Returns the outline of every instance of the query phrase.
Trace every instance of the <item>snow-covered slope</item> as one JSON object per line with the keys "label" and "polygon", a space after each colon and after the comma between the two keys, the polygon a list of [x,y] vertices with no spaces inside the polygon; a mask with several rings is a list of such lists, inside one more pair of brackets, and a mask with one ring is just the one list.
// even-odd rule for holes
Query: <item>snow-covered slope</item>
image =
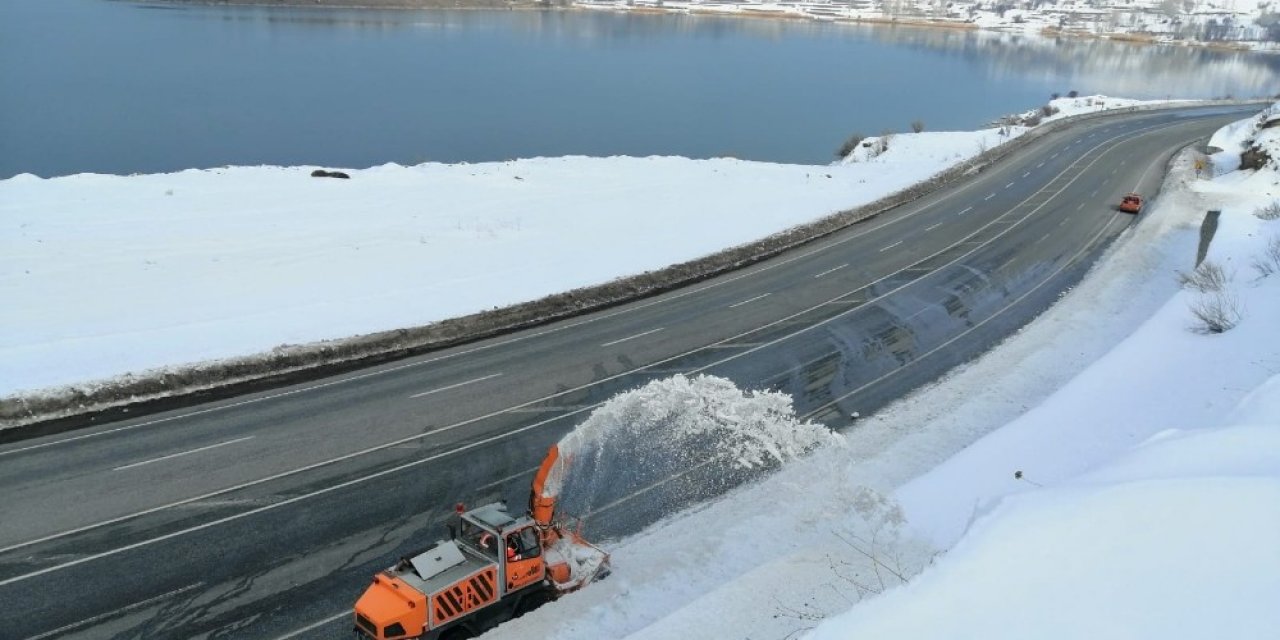
{"label": "snow-covered slope", "polygon": [[[978,519],[961,542],[911,583],[830,620],[806,637],[812,640],[855,638],[1152,638],[1274,638],[1280,628],[1280,550],[1280,414],[1268,412],[1256,418],[1261,423],[1165,433],[1083,477],[1005,499],[992,512]],[[1279,375],[1257,392],[1262,401],[1280,403]]]}

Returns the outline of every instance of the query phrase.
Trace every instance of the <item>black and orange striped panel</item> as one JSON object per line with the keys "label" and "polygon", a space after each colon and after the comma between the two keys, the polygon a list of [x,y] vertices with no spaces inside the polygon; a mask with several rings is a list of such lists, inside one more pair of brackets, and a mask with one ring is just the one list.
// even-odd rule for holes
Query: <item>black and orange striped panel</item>
{"label": "black and orange striped panel", "polygon": [[431,600],[432,613],[430,627],[437,628],[467,613],[496,601],[498,595],[496,587],[497,567],[489,567],[461,580],[433,596]]}

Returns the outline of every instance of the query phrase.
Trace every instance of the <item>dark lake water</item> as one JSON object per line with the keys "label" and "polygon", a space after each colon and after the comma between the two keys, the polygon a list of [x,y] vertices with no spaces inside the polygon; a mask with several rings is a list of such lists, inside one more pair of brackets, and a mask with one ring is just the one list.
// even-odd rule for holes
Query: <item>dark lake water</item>
{"label": "dark lake water", "polygon": [[931,130],[975,128],[1007,112],[1036,107],[1053,92],[1105,93],[1133,97],[1255,95],[1280,90],[1280,57],[972,32],[675,15],[634,15],[581,11],[380,11],[154,5],[108,0],[2,0],[0,15],[0,178],[26,171],[46,176],[83,172],[151,172],[235,164],[315,164],[362,167],[388,162],[477,161],[570,154],[724,156],[779,162],[825,163],[848,134],[906,130],[918,118]]}

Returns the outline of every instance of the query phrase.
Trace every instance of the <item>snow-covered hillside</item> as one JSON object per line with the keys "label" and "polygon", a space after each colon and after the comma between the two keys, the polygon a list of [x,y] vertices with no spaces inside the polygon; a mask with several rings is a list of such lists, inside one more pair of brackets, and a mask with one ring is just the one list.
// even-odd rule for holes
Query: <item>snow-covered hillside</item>
{"label": "snow-covered hillside", "polygon": [[1034,34],[1040,33],[1091,36],[1146,42],[1225,45],[1264,50],[1280,50],[1280,11],[1268,0],[1132,0],[1125,2],[1101,3],[1091,0],[984,0],[945,2],[937,0],[816,0],[784,3],[772,0],[572,0],[574,6],[593,9],[659,11],[718,14],[755,17],[797,17],[825,21],[879,22],[927,25]]}
{"label": "snow-covered hillside", "polygon": [[[492,632],[485,638],[552,637],[561,639],[790,638],[908,637],[913,638],[1274,638],[1280,631],[1280,549],[1274,542],[1280,523],[1280,282],[1280,219],[1267,219],[1270,206],[1280,212],[1280,174],[1272,168],[1197,178],[1195,154],[1187,153],[1144,220],[1117,242],[1087,279],[1055,306],[999,348],[845,432],[843,439],[749,487],[613,544],[614,577]],[[1221,291],[1238,302],[1239,324],[1222,333],[1206,333],[1191,309],[1217,293],[1180,286],[1178,274],[1192,272],[1204,210],[1221,209],[1220,226],[1206,258],[1230,275]],[[1271,137],[1256,117],[1215,137],[1228,147]]]}

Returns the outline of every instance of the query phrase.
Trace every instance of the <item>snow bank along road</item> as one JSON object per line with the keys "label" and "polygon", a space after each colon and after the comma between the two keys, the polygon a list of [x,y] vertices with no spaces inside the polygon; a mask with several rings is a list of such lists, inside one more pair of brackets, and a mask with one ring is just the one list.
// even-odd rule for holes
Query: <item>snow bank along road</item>
{"label": "snow bank along road", "polygon": [[[1134,221],[1114,208],[1130,189],[1154,194],[1170,154],[1246,113],[1241,109],[1213,108],[1147,112],[1093,120],[1040,140],[971,180],[795,252],[700,285],[577,319],[326,380],[0,447],[0,628],[16,637],[100,637],[118,632],[141,637],[277,637],[301,631],[306,637],[346,637],[346,611],[371,574],[399,555],[435,539],[454,500],[524,499],[531,470],[548,446],[611,394],[672,373],[715,373],[748,388],[770,387],[792,393],[799,412],[838,428],[986,349],[1037,314],[1080,277],[1096,254]],[[598,535],[624,535],[649,523],[628,521],[624,504],[590,522]]]}

